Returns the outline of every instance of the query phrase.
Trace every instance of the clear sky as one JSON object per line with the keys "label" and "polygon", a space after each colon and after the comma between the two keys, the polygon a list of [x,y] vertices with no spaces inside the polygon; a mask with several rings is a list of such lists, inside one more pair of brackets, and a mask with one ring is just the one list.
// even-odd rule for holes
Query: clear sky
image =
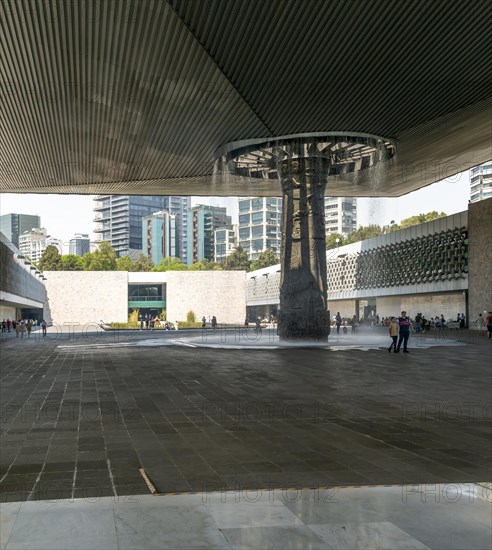
{"label": "clear sky", "polygon": [[[469,179],[469,172],[467,171],[422,189],[399,198],[386,198],[374,199],[362,198],[358,200],[358,225],[372,224],[387,225],[393,220],[397,223],[405,218],[434,210],[442,211],[449,215],[467,209],[470,192]],[[0,194],[0,214],[15,213],[40,215],[42,225],[51,236],[63,240],[67,245],[64,253],[68,253],[68,241],[77,233],[89,233],[93,238],[93,195]],[[215,197],[192,197],[192,204],[200,203],[213,205],[226,206],[235,224],[238,216],[237,198]]]}

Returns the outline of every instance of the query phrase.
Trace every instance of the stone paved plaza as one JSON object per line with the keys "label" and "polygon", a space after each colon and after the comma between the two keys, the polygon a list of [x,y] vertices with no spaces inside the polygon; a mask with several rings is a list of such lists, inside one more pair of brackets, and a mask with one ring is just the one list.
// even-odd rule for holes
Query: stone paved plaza
{"label": "stone paved plaza", "polygon": [[341,349],[330,336],[335,349],[231,349],[195,348],[186,343],[186,331],[179,331],[181,345],[172,345],[179,333],[122,333],[49,335],[44,339],[36,332],[28,341],[7,334],[0,342],[1,363],[2,435],[0,451],[2,502],[150,494],[149,489],[139,470],[143,468],[158,492],[218,491],[241,488],[350,486],[354,485],[490,482],[492,459],[490,341],[477,335],[462,336],[463,342],[437,341],[427,348],[412,337],[409,354],[390,355],[382,345],[379,349]]}

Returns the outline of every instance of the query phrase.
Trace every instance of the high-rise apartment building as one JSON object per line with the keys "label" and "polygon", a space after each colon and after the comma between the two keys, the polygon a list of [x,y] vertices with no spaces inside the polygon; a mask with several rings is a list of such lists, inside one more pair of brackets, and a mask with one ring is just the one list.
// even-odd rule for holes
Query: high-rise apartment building
{"label": "high-rise apartment building", "polygon": [[232,220],[228,215],[225,207],[202,205],[197,205],[189,209],[188,224],[188,249],[187,264],[191,265],[204,259],[214,261],[214,234],[215,230],[221,227],[230,227]]}
{"label": "high-rise apartment building", "polygon": [[35,228],[40,228],[41,224],[40,217],[36,215],[20,214],[11,213],[0,216],[0,232],[4,234],[8,240],[12,242],[19,249],[19,236],[23,233],[31,230]]}
{"label": "high-rise apartment building", "polygon": [[142,246],[143,254],[150,258],[154,264],[158,264],[163,257],[181,257],[180,246],[177,236],[177,215],[168,213],[167,211],[161,211],[153,214],[142,219]]}
{"label": "high-rise apartment building", "polygon": [[43,251],[49,246],[55,246],[61,255],[63,252],[63,242],[48,235],[45,228],[35,228],[28,231],[26,231],[19,236],[19,249],[21,253],[29,258],[33,262],[38,262],[41,258]]}
{"label": "high-rise apartment building", "polygon": [[325,197],[325,226],[327,235],[331,233],[339,233],[345,236],[357,229],[357,198],[337,197]]}
{"label": "high-rise apartment building", "polygon": [[88,234],[76,234],[69,242],[69,254],[77,255],[78,256],[82,256],[87,253],[90,253],[90,239]]}
{"label": "high-rise apartment building", "polygon": [[182,255],[180,260],[185,261],[187,252],[187,221],[188,209],[191,203],[190,197],[163,196],[102,195],[95,197],[94,218],[96,224],[95,231],[100,241],[109,241],[115,250],[118,256],[128,255],[135,257],[142,252],[142,218],[164,210],[177,217],[177,237]]}
{"label": "high-rise apartment building", "polygon": [[[255,197],[239,198],[239,211],[238,244],[247,252],[250,259],[255,260],[265,249],[271,249],[280,256],[281,242],[282,198]],[[357,202],[355,198],[335,197],[325,197],[325,212],[326,234],[335,232],[346,235],[353,231],[357,228]]]}
{"label": "high-rise apartment building", "polygon": [[235,249],[238,243],[238,226],[233,224],[232,228],[226,227],[216,229],[214,233],[214,261],[220,263],[224,262],[227,258]]}
{"label": "high-rise apartment building", "polygon": [[238,243],[247,253],[251,260],[257,259],[260,254],[267,249],[271,249],[278,255],[280,254],[281,244],[281,229],[282,199],[269,197],[246,197],[239,199],[239,210]]}
{"label": "high-rise apartment building", "polygon": [[470,202],[475,202],[487,198],[492,197],[492,162],[490,162],[475,167],[470,170]]}
{"label": "high-rise apartment building", "polygon": [[19,249],[22,254],[28,257],[31,261],[35,262],[39,260],[42,250],[44,250],[47,236],[47,232],[45,228],[34,228],[24,232],[19,237]]}

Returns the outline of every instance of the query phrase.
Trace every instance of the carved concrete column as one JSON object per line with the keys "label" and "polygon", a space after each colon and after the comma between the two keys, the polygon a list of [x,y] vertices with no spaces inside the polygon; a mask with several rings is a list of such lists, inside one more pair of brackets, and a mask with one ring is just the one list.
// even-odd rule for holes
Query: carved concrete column
{"label": "carved concrete column", "polygon": [[[335,179],[343,177],[346,182],[357,183],[357,172],[371,169],[375,182],[379,172],[373,169],[377,163],[391,159],[397,149],[391,140],[372,135],[341,132],[311,133],[243,140],[224,145],[216,154],[216,173],[241,189],[261,189],[271,191],[271,186],[280,180],[283,196],[283,241],[281,259],[281,272],[280,305],[278,329],[279,336],[285,339],[326,340],[330,326],[327,306],[326,251],[325,238],[324,193],[328,178],[332,178],[330,195],[338,195]],[[249,194],[256,195],[252,190]]]}
{"label": "carved concrete column", "polygon": [[327,310],[327,284],[325,230],[324,197],[328,167],[326,159],[299,157],[282,161],[280,173],[283,195],[282,227],[283,231],[283,244],[281,258],[280,308],[278,324],[278,333],[281,338],[289,339],[326,340],[329,333],[329,316]]}

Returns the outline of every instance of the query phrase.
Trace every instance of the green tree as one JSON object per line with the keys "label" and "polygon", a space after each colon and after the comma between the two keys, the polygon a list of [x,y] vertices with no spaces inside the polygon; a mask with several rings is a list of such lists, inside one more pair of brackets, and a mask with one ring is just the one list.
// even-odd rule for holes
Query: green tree
{"label": "green tree", "polygon": [[390,233],[398,230],[401,229],[400,225],[396,224],[393,221],[391,224],[383,226],[382,229],[383,229],[383,233]]}
{"label": "green tree", "polygon": [[117,257],[116,264],[116,270],[121,271],[127,271],[129,272],[134,270],[134,264],[130,257],[127,255],[125,255],[118,258]]}
{"label": "green tree", "polygon": [[62,263],[61,256],[56,246],[50,245],[43,251],[40,260],[38,264],[38,268],[42,271],[57,271],[62,270]]}
{"label": "green tree", "polygon": [[117,268],[117,262],[116,253],[109,242],[101,242],[99,246],[99,250],[84,255],[83,259],[85,266],[85,270],[90,271],[115,271]]}
{"label": "green tree", "polygon": [[134,309],[128,316],[128,323],[133,325],[137,325],[138,323],[139,311],[141,310],[137,309]]}
{"label": "green tree", "polygon": [[247,254],[241,246],[242,245],[238,245],[235,249],[226,259],[223,264],[225,270],[242,270],[249,271],[250,265],[250,261]]}
{"label": "green tree", "polygon": [[61,271],[80,271],[84,270],[84,263],[81,257],[77,255],[71,254],[66,255],[61,255]]}
{"label": "green tree", "polygon": [[187,313],[186,319],[188,323],[195,323],[196,319],[196,318],[195,314],[193,310],[189,310]]}
{"label": "green tree", "polygon": [[279,258],[275,252],[271,249],[267,249],[262,252],[256,260],[252,261],[250,267],[250,271],[252,271],[268,267],[275,265],[279,263]]}
{"label": "green tree", "polygon": [[147,272],[151,271],[154,266],[154,265],[151,259],[143,254],[140,254],[139,258],[134,262],[132,271],[139,272]]}
{"label": "green tree", "polygon": [[216,262],[211,261],[205,258],[202,261],[193,263],[189,268],[189,270],[194,271],[199,270],[203,271],[208,270],[222,270],[222,265]]}
{"label": "green tree", "polygon": [[432,211],[425,214],[421,214],[409,217],[402,220],[399,225],[401,229],[409,227],[432,221],[439,218],[445,217],[448,215],[443,212],[439,213],[436,211]]}
{"label": "green tree", "polygon": [[368,226],[362,226],[356,230],[350,233],[347,237],[344,244],[348,244],[356,242],[374,237],[379,236],[383,234],[383,229],[378,225],[373,224]]}
{"label": "green tree", "polygon": [[188,266],[181,262],[180,258],[174,257],[166,257],[161,259],[159,263],[150,270],[156,272],[161,272],[177,270],[183,271],[188,269]]}
{"label": "green tree", "polygon": [[344,241],[345,239],[342,234],[334,232],[335,233],[329,233],[326,237],[326,249],[329,250],[339,248],[337,247],[342,246],[345,244]]}

